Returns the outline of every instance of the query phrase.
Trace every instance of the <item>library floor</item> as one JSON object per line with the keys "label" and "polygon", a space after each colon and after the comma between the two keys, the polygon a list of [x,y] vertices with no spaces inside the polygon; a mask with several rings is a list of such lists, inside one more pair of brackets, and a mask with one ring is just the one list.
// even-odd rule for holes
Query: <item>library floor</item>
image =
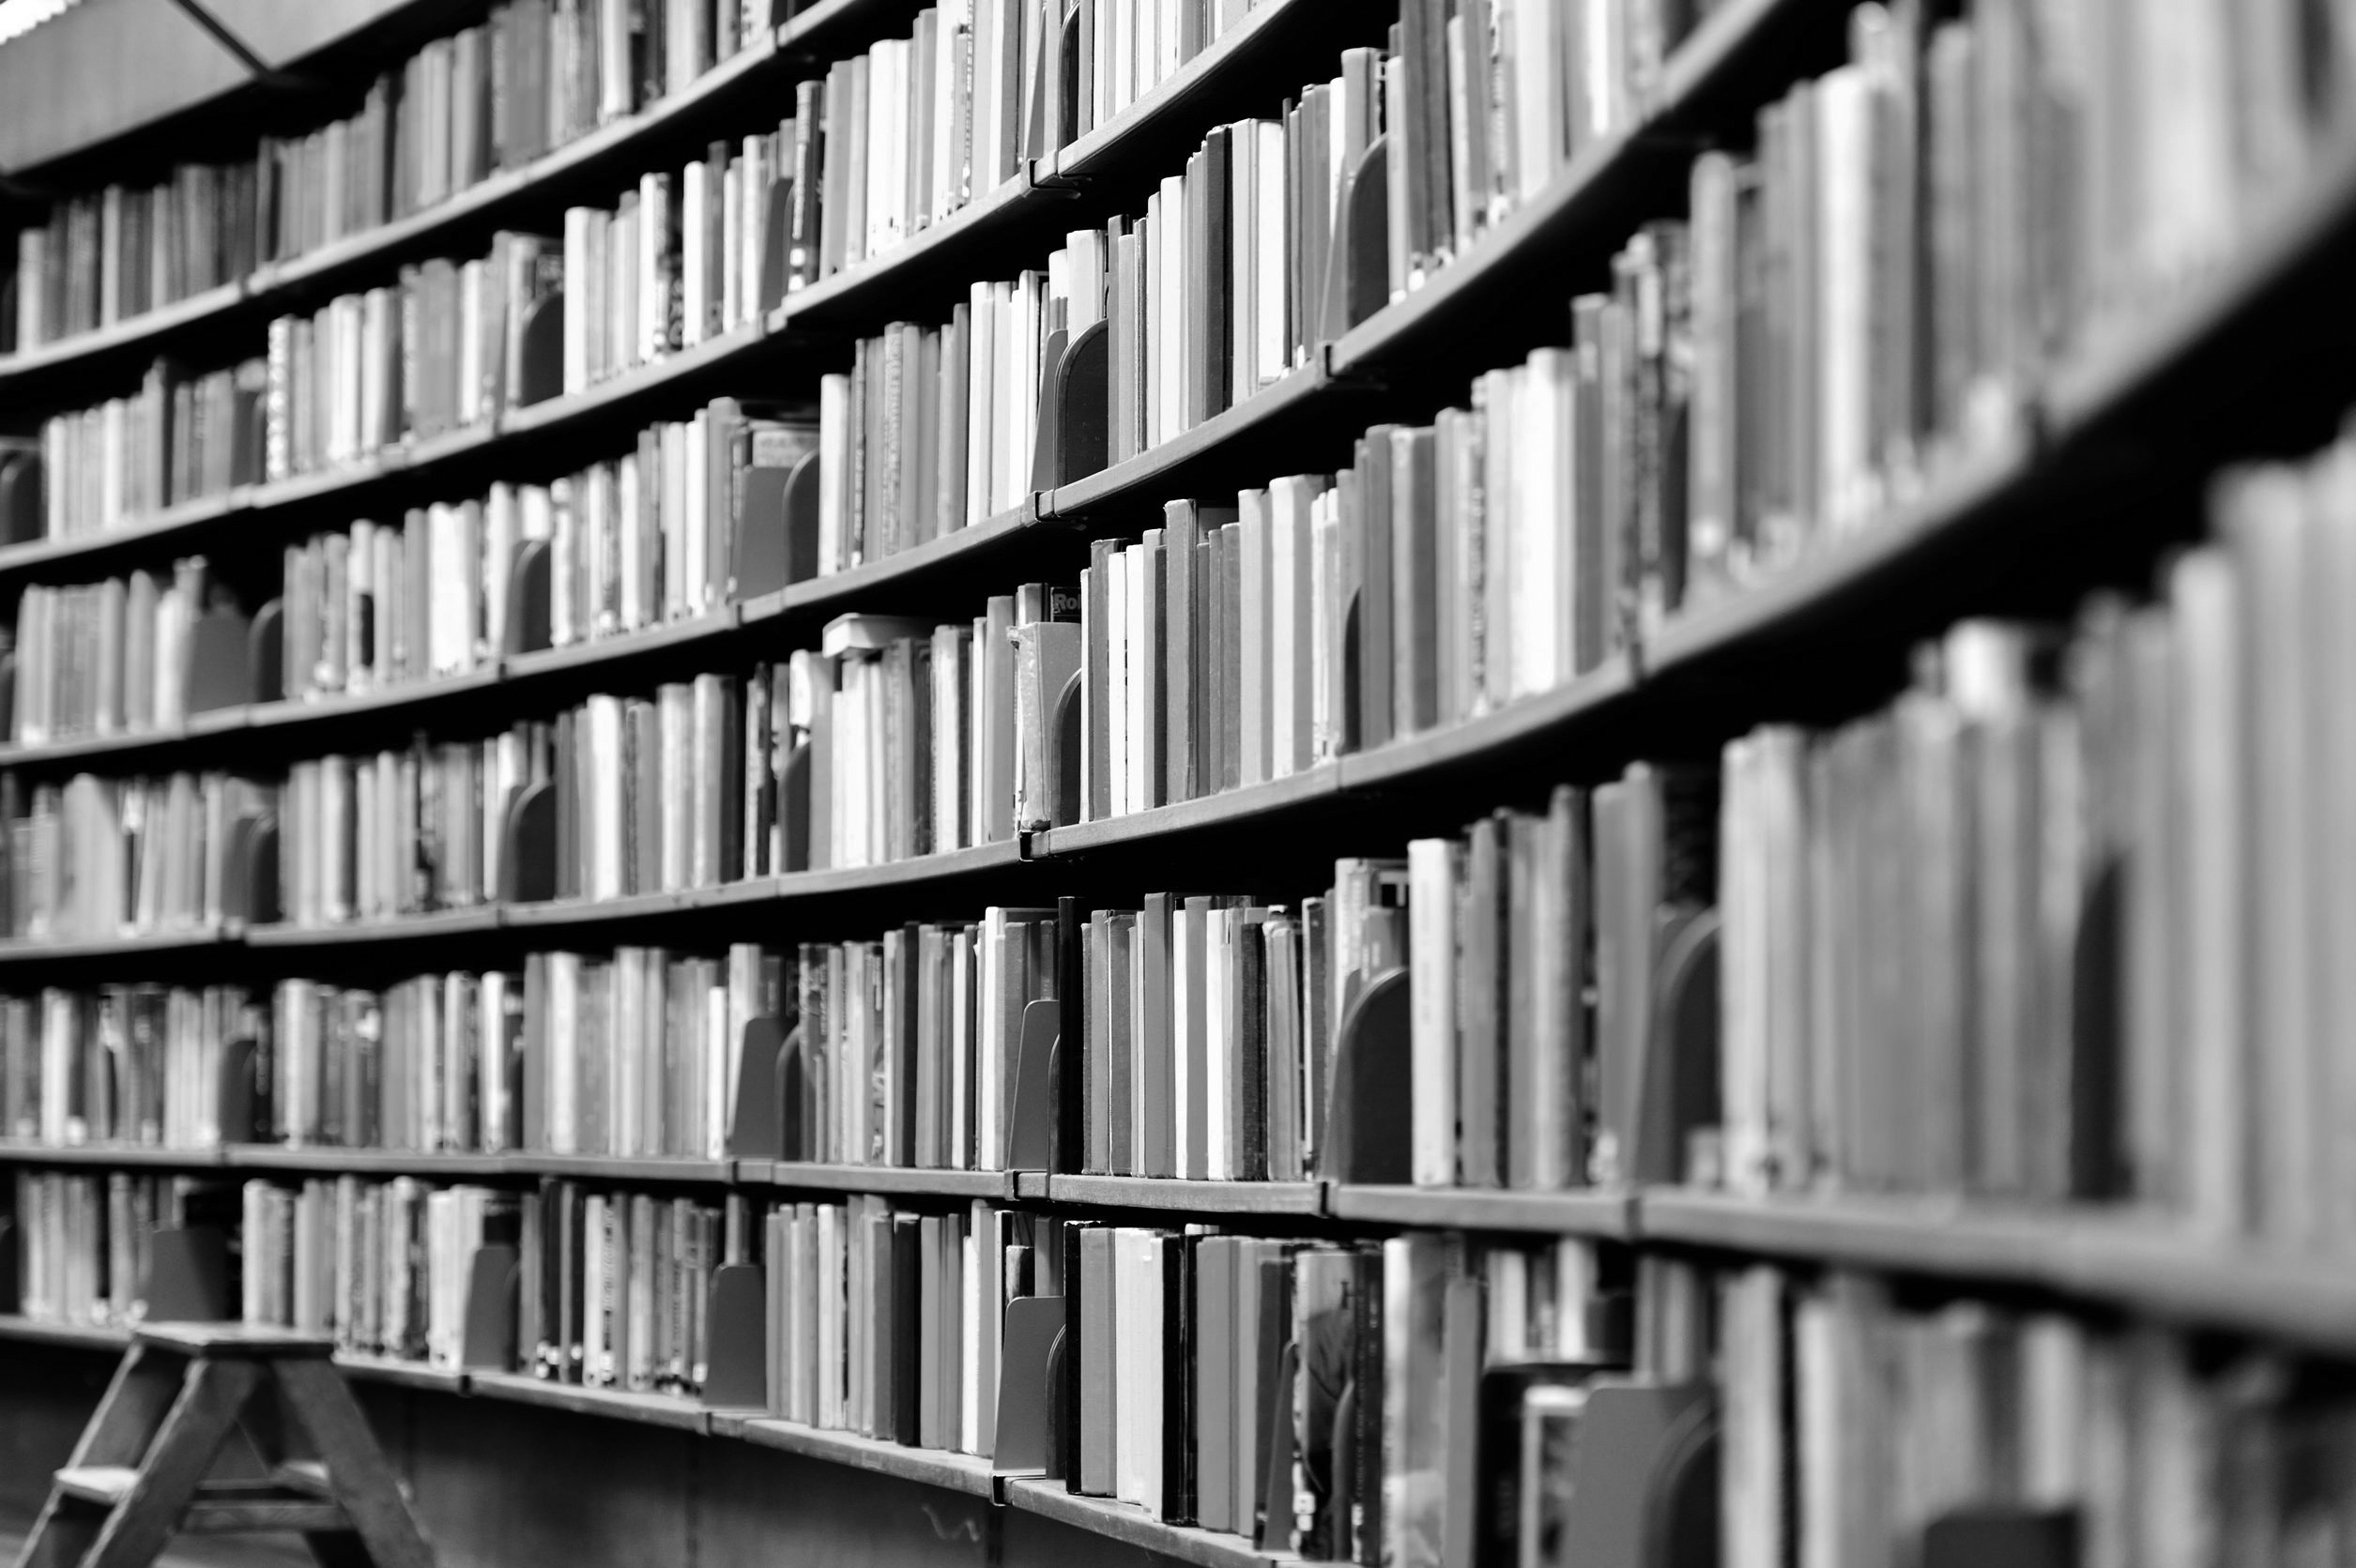
{"label": "library floor", "polygon": [[[315,1560],[294,1537],[186,1536],[176,1538],[156,1560],[156,1568],[315,1568]],[[35,1522],[36,1514],[0,1509],[0,1563],[14,1563]]]}

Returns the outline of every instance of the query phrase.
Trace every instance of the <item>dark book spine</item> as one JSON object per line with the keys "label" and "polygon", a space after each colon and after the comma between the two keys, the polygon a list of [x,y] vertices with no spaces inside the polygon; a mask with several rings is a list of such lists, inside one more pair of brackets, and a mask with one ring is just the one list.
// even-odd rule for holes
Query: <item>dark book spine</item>
{"label": "dark book spine", "polygon": [[1239,1096],[1238,1139],[1233,1174],[1239,1180],[1267,1180],[1268,1171],[1268,1069],[1264,910],[1250,910],[1237,925],[1237,1028],[1234,1035],[1240,1050],[1235,1076]]}

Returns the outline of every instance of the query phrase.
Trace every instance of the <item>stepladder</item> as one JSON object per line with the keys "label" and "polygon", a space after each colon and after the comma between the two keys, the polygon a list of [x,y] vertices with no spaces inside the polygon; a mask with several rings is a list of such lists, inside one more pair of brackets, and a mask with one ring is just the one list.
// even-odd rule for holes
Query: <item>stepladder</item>
{"label": "stepladder", "polygon": [[[46,1503],[17,1560],[17,1568],[146,1568],[175,1534],[292,1533],[300,1536],[322,1568],[432,1568],[434,1558],[362,1411],[331,1362],[331,1340],[293,1331],[236,1323],[143,1324],[64,1469],[57,1470]],[[252,1451],[225,1466],[226,1451],[240,1441]]]}

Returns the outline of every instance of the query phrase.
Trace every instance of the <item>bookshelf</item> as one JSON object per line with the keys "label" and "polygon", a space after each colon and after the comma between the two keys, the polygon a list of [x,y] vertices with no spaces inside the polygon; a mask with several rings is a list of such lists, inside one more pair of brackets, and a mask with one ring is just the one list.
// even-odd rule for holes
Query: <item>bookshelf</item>
{"label": "bookshelf", "polygon": [[[1035,1105],[1026,1030],[977,1050],[1001,1052],[958,1093],[977,1145],[933,1167],[735,1151],[734,1128],[703,1154],[0,1141],[0,1169],[29,1180],[109,1178],[265,1184],[337,1203],[397,1181],[482,1202],[553,1202],[576,1189],[727,1229],[729,1268],[766,1270],[757,1288],[773,1334],[763,1357],[800,1353],[786,1345],[801,1311],[777,1295],[788,1266],[773,1250],[802,1225],[820,1284],[858,1301],[872,1256],[845,1265],[828,1247],[880,1221],[892,1248],[926,1239],[926,1314],[947,1314],[954,1290],[1066,1302],[1122,1294],[1094,1329],[1116,1337],[1102,1376],[1156,1402],[1153,1453],[1208,1439],[1166,1412],[1207,1419],[1200,1362],[1146,1368],[1167,1383],[1124,1381],[1186,1302],[1185,1354],[1214,1355],[1201,1336],[1202,1241],[1296,1244],[1287,1282],[1308,1280],[1306,1259],[1341,1257],[1397,1291],[1447,1298],[1427,1313],[1438,1343],[1486,1313],[1493,1369],[1585,1361],[1633,1361],[1636,1383],[1656,1390],[1711,1385],[1732,1478],[1723,1505],[1789,1531],[1767,1466],[1805,1496],[1824,1433],[1807,1431],[1806,1397],[1860,1397],[1811,1335],[2077,1335],[2077,1356],[2107,1355],[2112,1334],[2228,1344],[2269,1363],[2356,1355],[2356,1293],[2335,1236],[2226,1226],[2124,1193],[1878,1192],[1872,1175],[1804,1190],[1730,1172],[1715,1141],[1742,1004],[1718,966],[1735,938],[1713,926],[1707,1044],[1688,1044],[1651,973],[1610,997],[1608,945],[1627,938],[1607,908],[1582,906],[1596,971],[1571,992],[1599,1082],[1577,1088],[1576,1115],[1593,1119],[1575,1134],[1591,1183],[1466,1185],[1325,1169],[1323,1104],[1296,1116],[1316,1140],[1301,1180],[1207,1180],[1140,1172],[1187,1167],[1144,1128],[1152,1088],[1113,1116],[1116,1166],[1070,1145],[1102,1131],[1086,1068],[1060,1062]],[[1867,723],[1904,690],[1918,648],[1959,620],[1989,614],[2068,625],[2093,590],[2144,583],[2173,548],[2207,529],[2201,497],[2218,469],[2247,460],[2302,458],[2328,445],[2351,397],[2338,282],[2356,254],[2356,143],[2342,127],[2318,129],[2297,175],[2238,215],[2232,244],[2149,308],[2103,313],[2008,388],[2009,406],[1961,449],[1942,451],[1803,554],[1691,602],[1612,609],[1614,632],[1594,658],[1536,690],[1369,746],[1338,744],[1294,768],[1111,814],[1033,816],[998,837],[879,862],[727,875],[705,885],[533,901],[487,894],[456,907],[314,924],[234,918],[122,936],[0,942],[0,992],[226,981],[267,998],[286,979],[354,990],[550,954],[656,947],[667,957],[960,930],[984,910],[1033,911],[1052,939],[1049,990],[1013,992],[1035,1007],[1060,995],[1064,1044],[1094,1047],[1083,996],[1101,983],[1131,987],[1115,1074],[1147,1072],[1148,1014],[1174,982],[1125,945],[1164,890],[1251,888],[1302,910],[1339,860],[1452,836],[1441,863],[1463,924],[1443,928],[1450,996],[1476,940],[1522,940],[1492,871],[1468,871],[1484,817],[1509,845],[1560,784],[1632,787],[1629,764],[1695,765],[1714,773],[1721,747],[1776,721]],[[93,774],[277,769],[290,759],[404,745],[411,734],[474,742],[594,696],[744,668],[811,649],[839,617],[963,620],[989,597],[1090,568],[1092,544],[1143,546],[1164,506],[1230,496],[1291,474],[1349,471],[1361,436],[1380,421],[1420,422],[1463,403],[1473,379],[1563,341],[1571,295],[1611,286],[1630,241],[1687,214],[1697,153],[1750,145],[1762,113],[1847,60],[1854,22],[1846,8],[1808,0],[1718,0],[1663,56],[1621,121],[1582,139],[1561,168],[1503,200],[1442,266],[1346,326],[1327,311],[1302,353],[1208,416],[1085,475],[1033,474],[1013,507],[845,569],[722,601],[653,624],[539,649],[489,648],[470,669],[356,693],[271,698],[191,715],[144,733],[77,734],[0,750],[0,771],[31,787]],[[314,529],[479,495],[492,482],[556,480],[588,454],[618,454],[654,421],[690,418],[713,396],[811,403],[819,376],[841,374],[855,341],[903,322],[931,327],[970,287],[1038,266],[1067,235],[1132,219],[1226,120],[1273,113],[1323,82],[1345,50],[1382,43],[1396,8],[1263,0],[1093,129],[1015,158],[1015,173],[879,252],[788,293],[724,331],[587,387],[351,463],[199,497],[101,532],[0,546],[0,588],[81,583],[187,553],[267,562]],[[1320,1559],[1257,1541],[1246,1529],[1198,1528],[1192,1447],[1173,1480],[1124,1473],[1084,1492],[1079,1477],[995,1464],[987,1452],[1009,1317],[925,1317],[926,1442],[786,1417],[789,1378],[769,1360],[772,1408],[707,1403],[701,1397],[533,1376],[532,1351],[504,1368],[353,1352],[346,1367],[404,1398],[457,1398],[744,1446],[987,1505],[970,1537],[931,1521],[940,1560],[1076,1561],[1109,1543],[1206,1568]],[[494,233],[669,171],[707,135],[759,129],[797,86],[916,24],[901,0],[826,0],[770,24],[689,84],[403,219],[123,321],[0,359],[0,394],[43,412],[120,388],[156,355],[199,356],[347,288],[383,284],[404,264],[471,253]],[[1702,1051],[1725,1073],[1707,1112],[1668,1134],[1707,1133],[1696,1145],[1598,1151],[1587,1136],[1656,1135],[1646,1096],[1691,1088],[1622,1090],[1609,1018],[1635,1005],[1645,1051]],[[1400,1079],[1420,1110],[1438,1086],[1452,1106],[1436,1144],[1417,1122],[1414,1158],[1468,1169],[1522,1134],[1474,1129],[1481,1113],[1453,1099],[1478,1073],[1444,1056],[1442,1078]],[[1372,1054],[1381,1021],[1326,1016],[1323,971],[1294,979],[1293,1023]],[[0,1317],[0,1345],[103,1351],[119,1330]],[[1054,1119],[1052,1159],[1027,1163],[980,1153],[992,1117]],[[1443,1432],[1471,1451],[1472,1395],[1436,1371]],[[1217,1134],[1273,1138],[1265,1098],[1217,1112]],[[1507,1015],[1485,1024],[1489,1094],[1509,1069],[1497,1058],[1526,1026]],[[1147,1270],[1110,1251],[1099,1278],[1079,1237],[1112,1233],[1114,1248],[1143,1239]],[[1412,1025],[1454,1049],[1476,1033],[1465,1013]],[[803,1087],[813,1126],[847,1110],[841,1088]],[[1184,1094],[1233,1091],[1255,1066],[1218,1066]],[[1459,1510],[1435,1561],[1472,1562]],[[1385,1378],[1419,1364],[1418,1347],[1384,1342]],[[1096,1436],[1100,1392],[1068,1394],[1069,1409]],[[917,1004],[879,1026],[917,1039]],[[1711,846],[1744,844],[1742,825],[1712,824]],[[693,1343],[684,1309],[665,1307],[667,1332]],[[1249,1447],[1232,1406],[1217,1441]],[[1784,1546],[1724,1560],[1770,1568]],[[665,1048],[679,1048],[674,1019],[650,1027]],[[2093,1509],[2083,1473],[2068,1506]],[[1490,976],[1523,960],[1489,951]]]}

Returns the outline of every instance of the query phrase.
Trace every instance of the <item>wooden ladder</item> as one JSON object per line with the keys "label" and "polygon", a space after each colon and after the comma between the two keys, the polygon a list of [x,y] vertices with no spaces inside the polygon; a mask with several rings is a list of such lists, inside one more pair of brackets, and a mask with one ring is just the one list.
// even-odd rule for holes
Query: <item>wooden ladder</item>
{"label": "wooden ladder", "polygon": [[[433,1559],[362,1413],[329,1361],[332,1346],[327,1338],[273,1328],[232,1323],[143,1324],[66,1467],[56,1472],[50,1497],[18,1560],[18,1568],[146,1568],[174,1533],[298,1532],[322,1568],[432,1568]],[[283,1410],[309,1439],[316,1459],[289,1459],[274,1443],[258,1443],[270,1473],[260,1480],[207,1480],[217,1456],[256,1394],[274,1383]]]}

